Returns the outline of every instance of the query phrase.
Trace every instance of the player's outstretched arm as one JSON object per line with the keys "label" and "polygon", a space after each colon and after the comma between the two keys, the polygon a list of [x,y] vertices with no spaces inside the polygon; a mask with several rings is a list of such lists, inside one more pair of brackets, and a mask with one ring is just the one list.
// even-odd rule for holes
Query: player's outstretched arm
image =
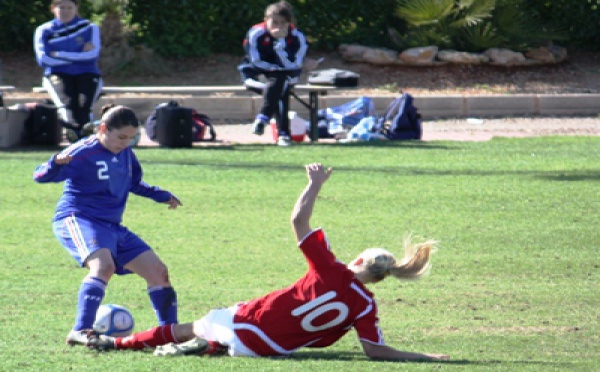
{"label": "player's outstretched arm", "polygon": [[292,225],[297,241],[299,242],[311,231],[310,220],[316,198],[322,186],[330,177],[332,170],[331,168],[326,168],[319,163],[314,163],[305,166],[309,183],[307,185],[299,197],[292,211],[291,220]]}
{"label": "player's outstretched arm", "polygon": [[436,361],[449,360],[451,356],[443,354],[427,354],[408,352],[400,351],[386,345],[378,345],[363,341],[361,343],[366,356],[372,359],[407,361]]}

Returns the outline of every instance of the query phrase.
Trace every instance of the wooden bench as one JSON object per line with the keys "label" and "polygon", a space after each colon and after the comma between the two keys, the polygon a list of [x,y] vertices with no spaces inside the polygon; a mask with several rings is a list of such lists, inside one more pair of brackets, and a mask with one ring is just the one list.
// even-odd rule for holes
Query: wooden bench
{"label": "wooden bench", "polygon": [[[105,86],[101,89],[103,94],[111,94],[141,93],[150,94],[154,93],[169,94],[202,94],[236,92],[251,92],[242,85],[238,86]],[[319,106],[318,97],[326,95],[329,91],[337,89],[333,86],[304,84],[295,85],[291,94],[295,99],[309,110],[309,116],[310,128],[309,137],[313,142],[318,140],[318,116]],[[43,93],[47,91],[44,87],[34,87],[32,92],[39,93]],[[308,92],[308,102],[297,94],[301,92]]]}

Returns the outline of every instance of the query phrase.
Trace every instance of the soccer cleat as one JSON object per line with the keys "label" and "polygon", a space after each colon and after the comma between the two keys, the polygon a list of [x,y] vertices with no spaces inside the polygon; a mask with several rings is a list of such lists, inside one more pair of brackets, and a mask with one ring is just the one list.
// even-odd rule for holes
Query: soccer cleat
{"label": "soccer cleat", "polygon": [[104,350],[115,349],[116,347],[115,342],[117,338],[109,336],[103,335],[98,335],[94,333],[88,337],[87,346],[93,349]]}
{"label": "soccer cleat", "polygon": [[88,344],[89,337],[94,334],[94,331],[89,329],[82,330],[71,330],[68,335],[66,339],[67,344],[72,346],[76,345],[80,345],[87,346]]}
{"label": "soccer cleat", "polygon": [[71,143],[74,143],[78,141],[81,137],[79,133],[75,130],[73,129],[67,128],[65,132],[66,132],[66,136],[67,140]]}
{"label": "soccer cleat", "polygon": [[169,343],[161,346],[157,346],[153,354],[155,356],[172,356],[195,355],[203,355],[210,351],[211,349],[208,341],[204,339],[195,337],[194,339],[181,343],[177,344],[173,343]]}
{"label": "soccer cleat", "polygon": [[281,146],[286,147],[291,145],[291,140],[289,136],[285,135],[280,135],[278,139],[278,146]]}
{"label": "soccer cleat", "polygon": [[264,132],[265,122],[259,119],[256,119],[253,124],[253,128],[252,133],[259,136],[264,134]]}
{"label": "soccer cleat", "polygon": [[95,133],[96,126],[91,122],[87,122],[82,128],[81,133],[80,133],[82,138],[85,137],[87,137]]}

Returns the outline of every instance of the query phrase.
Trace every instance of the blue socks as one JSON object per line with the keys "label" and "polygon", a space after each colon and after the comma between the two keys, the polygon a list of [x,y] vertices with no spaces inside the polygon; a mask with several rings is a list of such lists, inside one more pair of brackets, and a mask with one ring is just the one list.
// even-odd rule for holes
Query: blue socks
{"label": "blue socks", "polygon": [[263,122],[268,124],[269,122],[269,117],[266,115],[262,114],[258,114],[256,117],[256,119],[261,120]]}
{"label": "blue socks", "polygon": [[[78,296],[77,313],[73,329],[77,330],[92,329],[95,319],[97,311],[104,298],[107,283],[98,277],[87,276],[82,282]],[[171,287],[153,287],[148,289],[150,301],[158,319],[159,325],[165,325],[178,323],[178,319],[177,296],[175,290]]]}
{"label": "blue socks", "polygon": [[177,298],[175,290],[171,287],[154,287],[148,288],[148,292],[151,303],[155,311],[160,326],[170,324],[178,323],[177,316]]}
{"label": "blue socks", "polygon": [[77,313],[74,328],[72,329],[76,330],[91,329],[95,320],[97,311],[104,297],[107,283],[99,278],[88,276],[82,281],[78,296]]}

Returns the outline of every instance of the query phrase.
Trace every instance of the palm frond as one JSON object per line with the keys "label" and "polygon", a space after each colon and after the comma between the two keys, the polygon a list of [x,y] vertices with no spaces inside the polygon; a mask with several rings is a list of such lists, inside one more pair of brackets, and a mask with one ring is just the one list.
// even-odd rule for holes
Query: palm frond
{"label": "palm frond", "polygon": [[448,17],[452,13],[454,6],[454,0],[401,0],[395,10],[396,15],[404,20],[409,24],[415,26],[419,26],[435,24]]}
{"label": "palm frond", "polygon": [[525,13],[525,10],[521,8],[513,1],[507,1],[497,8],[494,19],[497,27],[501,33],[507,37],[508,43],[507,47],[512,47],[525,49],[533,43],[550,40],[559,40],[568,38],[568,30],[551,24],[543,24],[540,20]]}
{"label": "palm frond", "polygon": [[487,21],[487,22],[471,27],[464,29],[462,33],[462,39],[465,45],[465,50],[472,52],[479,52],[491,48],[503,46],[506,41],[506,38],[500,35],[498,31],[491,22]]}
{"label": "palm frond", "polygon": [[481,23],[484,19],[491,18],[496,7],[496,0],[459,0],[457,7],[458,9],[456,19],[452,24],[452,26],[458,28],[474,26]]}

